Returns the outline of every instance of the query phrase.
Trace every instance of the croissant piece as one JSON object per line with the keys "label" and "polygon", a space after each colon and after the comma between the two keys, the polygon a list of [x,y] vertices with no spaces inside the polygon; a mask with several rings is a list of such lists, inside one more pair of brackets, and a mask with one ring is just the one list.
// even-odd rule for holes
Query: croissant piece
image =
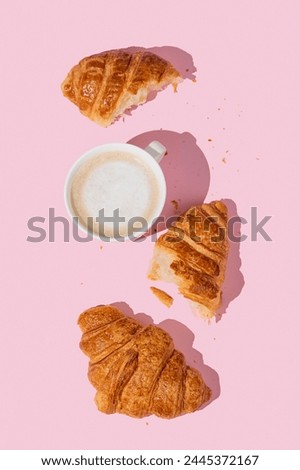
{"label": "croissant piece", "polygon": [[153,280],[160,280],[177,283],[179,292],[192,301],[193,305],[202,317],[208,319],[212,318],[221,304],[221,287],[224,281],[228,252],[229,248],[227,234],[227,209],[224,203],[220,201],[213,202],[192,207],[178,218],[166,233],[159,237],[156,242],[150,270],[148,277]]}
{"label": "croissant piece", "polygon": [[151,325],[144,327],[135,319],[127,317],[118,309],[112,306],[96,306],[85,311],[79,316],[78,323],[83,333],[80,345],[81,350],[90,358],[88,376],[90,381],[97,391],[95,399],[98,409],[106,414],[121,413],[137,418],[141,418],[153,414],[162,418],[173,418],[183,414],[193,412],[209,400],[211,396],[211,391],[204,382],[199,372],[192,368],[187,366],[183,354],[174,349],[174,345],[172,339],[167,332],[157,326]]}
{"label": "croissant piece", "polygon": [[102,126],[107,127],[119,116],[133,106],[145,103],[151,91],[158,91],[171,83],[175,88],[182,79],[178,71],[166,60],[148,51],[130,52],[120,49],[99,53],[83,59],[71,69],[61,86],[63,95],[75,104],[83,114]]}
{"label": "croissant piece", "polygon": [[169,308],[172,306],[174,298],[168,294],[164,291],[153,286],[150,287],[150,288],[154,295],[164,304]]}

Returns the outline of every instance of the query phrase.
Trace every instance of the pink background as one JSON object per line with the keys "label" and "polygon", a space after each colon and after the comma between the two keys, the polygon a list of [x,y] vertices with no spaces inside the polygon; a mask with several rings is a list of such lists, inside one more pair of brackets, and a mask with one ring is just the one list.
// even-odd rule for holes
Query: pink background
{"label": "pink background", "polygon": [[[1,385],[1,447],[9,449],[102,449],[297,448],[299,444],[299,284],[298,216],[299,184],[297,176],[299,131],[299,50],[298,2],[273,0],[179,1],[74,1],[26,2],[13,0],[2,5],[1,76],[1,156],[2,247],[1,276]],[[152,136],[160,137],[170,150],[163,163],[169,189],[167,210],[171,212],[170,199],[180,198],[180,210],[192,203],[222,198],[228,200],[230,210],[249,220],[251,206],[257,206],[259,220],[267,214],[273,217],[265,227],[273,241],[268,243],[259,235],[256,243],[248,239],[240,245],[241,269],[237,245],[232,247],[224,295],[225,315],[209,325],[195,317],[173,286],[167,288],[175,297],[174,307],[169,310],[152,295],[146,275],[153,248],[150,238],[142,242],[121,244],[64,242],[61,227],[57,227],[55,242],[28,243],[27,220],[33,216],[47,217],[49,207],[54,207],[57,215],[67,216],[63,200],[63,186],[67,170],[81,154],[93,146],[112,141],[148,143]],[[79,350],[80,333],[76,323],[79,313],[90,306],[121,301],[126,312],[145,313],[137,317],[160,324],[173,334],[176,346],[184,352],[189,362],[200,370],[214,392],[214,399],[204,410],[169,421],[153,417],[137,420],[118,415],[108,416],[98,413],[93,401],[94,391],[86,377],[88,360]],[[108,49],[131,46],[162,47],[160,53],[191,74],[194,61],[197,81],[185,80],[175,95],[171,87],[108,129],[101,128],[84,117],[60,93],[60,84],[71,67],[85,56]],[[250,235],[250,223],[242,227],[242,233]]]}

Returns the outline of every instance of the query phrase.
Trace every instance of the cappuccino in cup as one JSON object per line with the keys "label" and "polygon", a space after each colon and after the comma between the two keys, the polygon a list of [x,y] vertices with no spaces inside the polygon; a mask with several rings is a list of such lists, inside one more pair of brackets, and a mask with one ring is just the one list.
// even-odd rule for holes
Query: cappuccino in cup
{"label": "cappuccino in cup", "polygon": [[74,221],[84,231],[105,240],[117,240],[122,241],[129,238],[135,238],[148,230],[159,215],[165,202],[166,192],[165,180],[160,167],[157,162],[163,155],[166,149],[157,142],[153,142],[144,150],[129,144],[110,144],[97,147],[81,157],[71,170],[67,179],[65,195],[67,208]]}

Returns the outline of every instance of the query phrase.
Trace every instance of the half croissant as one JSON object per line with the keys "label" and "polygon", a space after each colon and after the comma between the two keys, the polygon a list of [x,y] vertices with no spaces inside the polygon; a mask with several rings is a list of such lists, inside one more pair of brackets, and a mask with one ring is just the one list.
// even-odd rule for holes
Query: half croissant
{"label": "half croissant", "polygon": [[159,237],[155,244],[154,253],[148,277],[152,280],[160,280],[177,284],[181,294],[192,302],[193,307],[205,319],[211,319],[221,304],[222,295],[221,288],[225,278],[226,264],[229,249],[227,229],[227,207],[222,201],[214,201],[210,203],[194,206],[179,217],[166,233]]}
{"label": "half croissant", "polygon": [[170,62],[148,51],[127,52],[128,50],[119,49],[99,53],[83,59],[71,69],[61,86],[64,96],[78,106],[80,112],[102,126],[106,127],[113,123],[115,119],[123,114],[127,109],[146,102],[150,92],[160,90],[171,83],[175,88],[182,79],[179,73]]}
{"label": "half croissant", "polygon": [[80,345],[81,350],[90,358],[88,376],[90,381],[97,391],[95,399],[98,409],[106,414],[121,413],[137,418],[141,418],[153,414],[162,418],[173,418],[183,414],[193,412],[209,400],[211,396],[211,392],[198,371],[186,365],[185,359],[182,353],[174,349],[174,345],[172,339],[167,332],[157,326],[151,325],[144,327],[136,320],[125,316],[120,310],[115,307],[109,305],[93,307],[85,311],[80,315],[78,323],[83,333]]}

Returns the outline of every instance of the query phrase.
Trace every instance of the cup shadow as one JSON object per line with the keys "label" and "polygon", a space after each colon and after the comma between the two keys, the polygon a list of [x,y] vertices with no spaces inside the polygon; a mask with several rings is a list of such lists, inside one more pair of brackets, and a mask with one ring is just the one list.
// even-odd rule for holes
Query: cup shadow
{"label": "cup shadow", "polygon": [[144,148],[149,145],[150,141],[156,140],[162,143],[167,149],[167,153],[160,163],[162,169],[165,176],[167,187],[167,195],[165,204],[163,208],[161,216],[163,219],[152,228],[151,233],[159,232],[170,226],[173,221],[182,213],[189,209],[191,206],[203,203],[208,192],[210,181],[210,170],[206,159],[203,153],[197,144],[196,138],[188,132],[179,133],[174,131],[166,130],[152,130],[134,137],[128,143]]}
{"label": "cup shadow", "polygon": [[[224,283],[222,287],[222,305],[217,311],[215,317],[217,322],[221,320],[223,315],[225,314],[229,305],[241,292],[245,284],[244,277],[240,269],[241,267],[240,248],[239,236],[241,232],[241,221],[238,215],[236,203],[229,199],[222,199],[228,210],[228,219],[229,223],[228,227],[229,249]],[[234,225],[230,221],[234,221]]]}
{"label": "cup shadow", "polygon": [[[202,376],[205,382],[212,391],[211,399],[200,408],[200,410],[204,408],[220,396],[221,391],[220,386],[219,377],[216,371],[205,364],[203,358],[202,354],[192,347],[195,337],[195,336],[191,330],[181,323],[175,320],[165,320],[157,325],[169,333],[173,340],[175,348],[184,354],[187,365],[197,370]],[[144,327],[154,323],[152,318],[144,313],[140,313],[134,314],[132,310],[126,302],[116,302],[110,305],[112,305],[120,309],[126,315],[139,321]]]}

